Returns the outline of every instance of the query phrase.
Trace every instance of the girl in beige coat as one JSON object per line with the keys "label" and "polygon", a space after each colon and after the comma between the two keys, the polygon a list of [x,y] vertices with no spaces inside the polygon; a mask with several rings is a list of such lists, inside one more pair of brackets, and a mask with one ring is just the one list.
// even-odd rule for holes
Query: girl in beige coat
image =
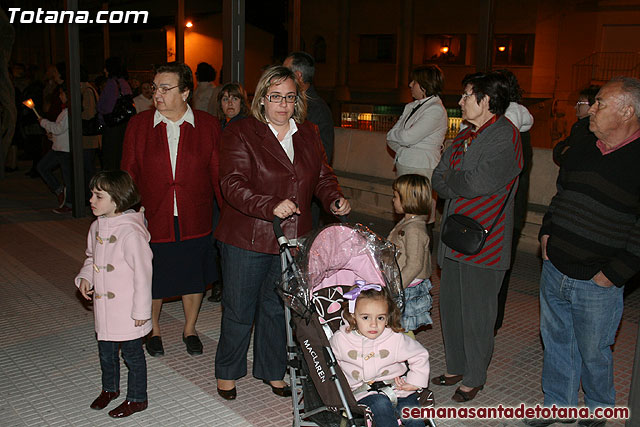
{"label": "girl in beige coat", "polygon": [[424,325],[428,325],[432,323],[430,312],[432,304],[432,298],[429,292],[432,286],[430,281],[431,269],[431,263],[429,247],[429,238],[426,227],[431,208],[431,188],[429,179],[421,175],[413,174],[399,176],[393,183],[394,196],[393,203],[395,212],[404,216],[400,222],[396,225],[388,236],[388,240],[395,244],[397,249],[397,260],[401,273],[402,281],[405,292],[405,307],[401,322],[404,330],[408,332],[413,331]]}

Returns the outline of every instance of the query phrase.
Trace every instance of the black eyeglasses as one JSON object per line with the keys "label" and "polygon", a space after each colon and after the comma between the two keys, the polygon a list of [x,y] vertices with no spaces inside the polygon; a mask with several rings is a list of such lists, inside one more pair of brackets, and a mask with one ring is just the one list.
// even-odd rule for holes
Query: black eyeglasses
{"label": "black eyeglasses", "polygon": [[295,94],[291,93],[290,94],[284,95],[277,94],[265,95],[265,97],[269,102],[276,103],[281,103],[283,99],[284,99],[286,103],[295,103],[298,98],[299,97]]}

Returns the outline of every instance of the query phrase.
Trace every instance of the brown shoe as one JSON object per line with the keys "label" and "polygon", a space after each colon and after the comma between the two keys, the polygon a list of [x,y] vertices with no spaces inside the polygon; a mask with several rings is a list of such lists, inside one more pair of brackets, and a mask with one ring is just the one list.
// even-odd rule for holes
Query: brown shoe
{"label": "brown shoe", "polygon": [[446,376],[444,374],[437,377],[431,379],[432,384],[436,385],[445,386],[451,386],[456,384],[462,380],[463,379],[463,375]]}
{"label": "brown shoe", "polygon": [[148,400],[141,402],[134,402],[127,400],[125,400],[117,407],[109,412],[109,415],[114,418],[122,418],[127,417],[137,412],[147,409],[148,405]]}
{"label": "brown shoe", "polygon": [[105,408],[112,400],[116,398],[120,395],[120,391],[113,392],[109,392],[102,390],[99,396],[94,400],[90,406],[91,409],[101,410]]}
{"label": "brown shoe", "polygon": [[458,402],[467,402],[474,399],[478,392],[483,389],[483,385],[478,387],[475,387],[470,390],[465,392],[458,387],[451,399]]}

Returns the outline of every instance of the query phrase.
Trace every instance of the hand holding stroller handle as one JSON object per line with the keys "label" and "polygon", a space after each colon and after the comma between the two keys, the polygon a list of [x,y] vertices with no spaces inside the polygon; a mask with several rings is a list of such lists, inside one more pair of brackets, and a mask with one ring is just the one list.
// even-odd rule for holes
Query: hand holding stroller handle
{"label": "hand holding stroller handle", "polygon": [[[348,220],[348,216],[346,215],[338,215],[334,214],[334,216],[335,216],[339,219],[340,223],[346,223]],[[340,208],[340,203],[339,205],[340,199],[337,199],[333,204],[336,210]]]}

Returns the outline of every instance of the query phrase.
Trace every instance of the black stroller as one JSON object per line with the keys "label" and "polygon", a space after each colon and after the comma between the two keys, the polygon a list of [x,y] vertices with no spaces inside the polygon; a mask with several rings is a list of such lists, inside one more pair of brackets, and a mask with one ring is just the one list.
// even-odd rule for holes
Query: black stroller
{"label": "black stroller", "polygon": [[[367,406],[357,403],[330,347],[329,340],[341,324],[343,295],[356,280],[381,284],[400,308],[404,305],[400,274],[395,258],[395,247],[362,225],[332,224],[299,240],[292,246],[281,230],[280,221],[277,217],[274,221],[274,229],[280,246],[282,269],[282,280],[278,290],[285,303],[285,315],[287,331],[288,361],[293,403],[293,427],[306,426],[332,427],[372,425],[372,416]],[[420,395],[420,406],[425,407],[434,407],[433,393],[425,388]],[[426,424],[435,427],[433,419],[425,419]]]}

